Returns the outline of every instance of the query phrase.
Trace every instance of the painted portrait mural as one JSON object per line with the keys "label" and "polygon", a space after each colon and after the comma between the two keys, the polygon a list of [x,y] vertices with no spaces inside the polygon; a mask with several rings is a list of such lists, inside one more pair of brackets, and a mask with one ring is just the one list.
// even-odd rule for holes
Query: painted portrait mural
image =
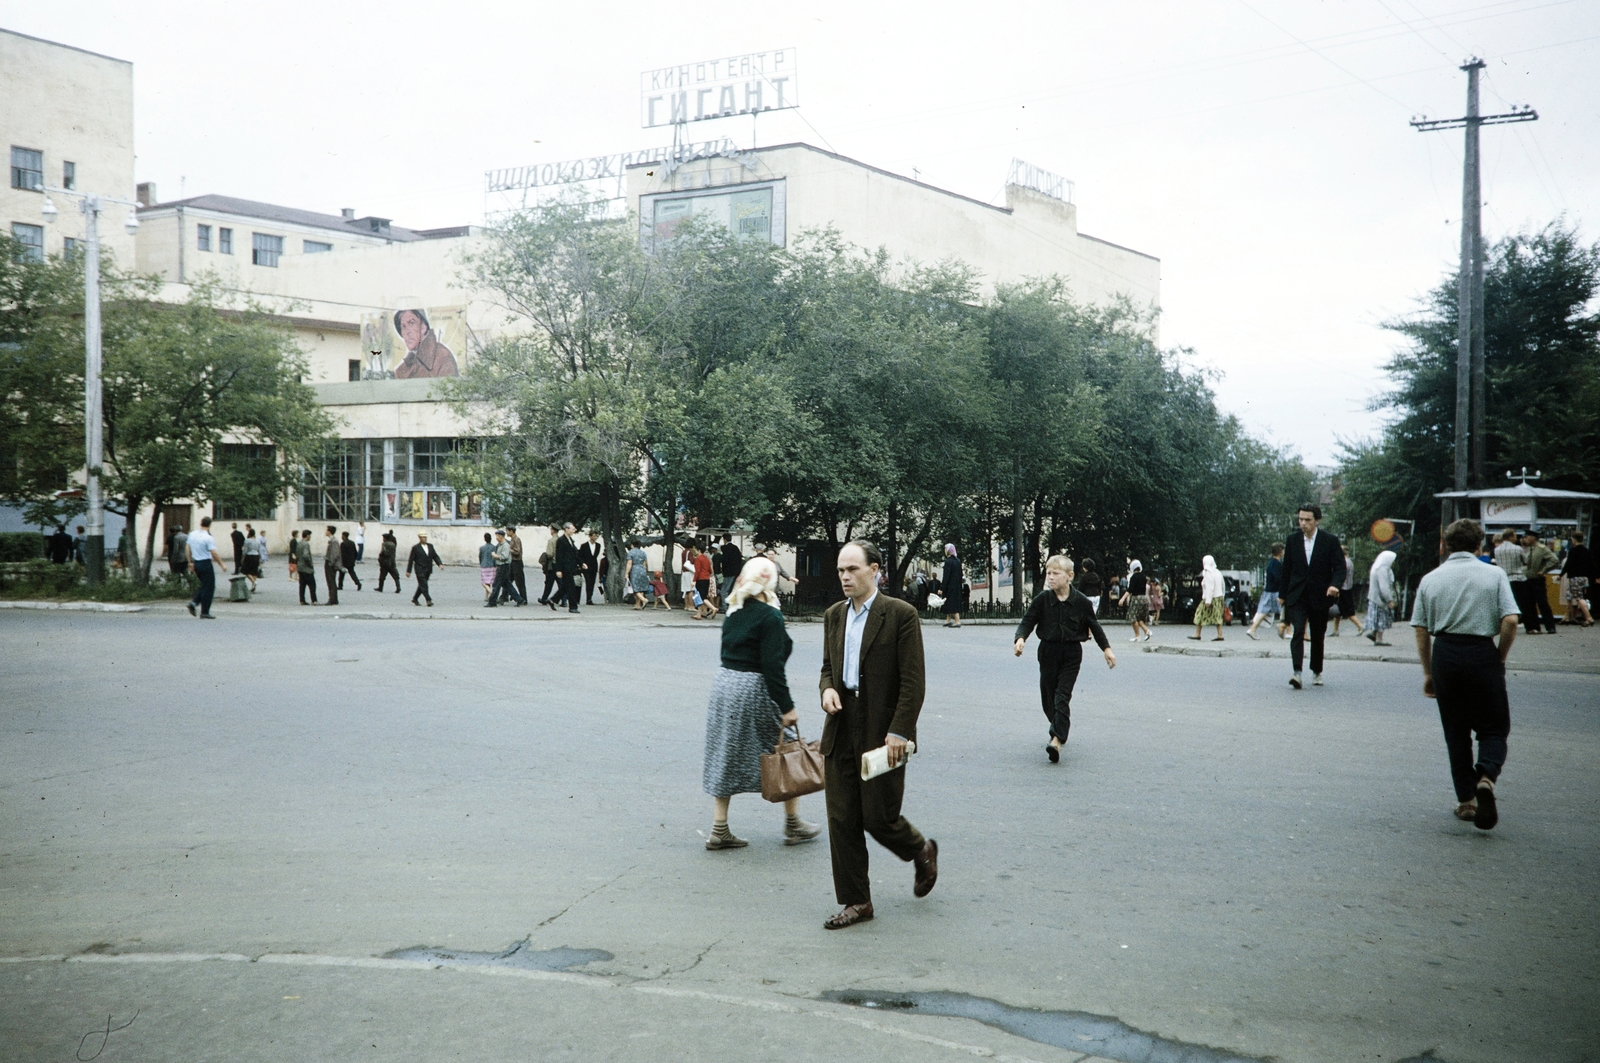
{"label": "painted portrait mural", "polygon": [[362,340],[368,363],[363,372],[363,379],[408,379],[458,376],[460,371],[460,359],[465,350],[467,337],[464,306],[426,308],[405,306],[390,313],[365,316],[362,326]]}

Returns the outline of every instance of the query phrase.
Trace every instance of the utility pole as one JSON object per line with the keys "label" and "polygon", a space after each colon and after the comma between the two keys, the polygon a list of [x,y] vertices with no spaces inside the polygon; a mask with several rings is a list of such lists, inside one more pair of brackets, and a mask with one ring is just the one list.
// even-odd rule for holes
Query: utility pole
{"label": "utility pole", "polygon": [[[105,577],[105,553],[104,504],[100,481],[103,461],[102,356],[101,310],[99,276],[100,259],[99,216],[111,202],[131,208],[124,229],[133,236],[138,228],[137,203],[106,195],[86,194],[63,188],[41,188],[46,194],[41,211],[47,223],[53,223],[60,212],[50,198],[50,193],[77,198],[86,220],[85,263],[85,480],[87,508],[85,556],[87,582],[92,586],[101,584]],[[131,525],[136,516],[130,512],[128,519]]]}
{"label": "utility pole", "polygon": [[1410,124],[1420,131],[1461,128],[1465,130],[1461,256],[1458,277],[1458,338],[1454,448],[1454,486],[1457,492],[1484,485],[1486,458],[1486,383],[1484,350],[1483,241],[1481,235],[1481,189],[1479,159],[1479,126],[1538,120],[1538,113],[1526,106],[1501,115],[1481,116],[1479,112],[1479,72],[1487,65],[1476,56],[1460,67],[1468,76],[1466,116],[1442,120],[1413,119]]}

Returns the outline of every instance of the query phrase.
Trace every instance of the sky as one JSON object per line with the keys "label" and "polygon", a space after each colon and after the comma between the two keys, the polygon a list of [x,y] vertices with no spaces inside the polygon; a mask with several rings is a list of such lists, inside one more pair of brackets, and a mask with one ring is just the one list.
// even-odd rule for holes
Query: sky
{"label": "sky", "polygon": [[691,125],[693,140],[729,137],[742,146],[803,141],[999,205],[1010,159],[1018,157],[1073,180],[1081,231],[1162,259],[1161,342],[1211,374],[1220,407],[1242,419],[1250,433],[1317,466],[1335,462],[1342,444],[1379,433],[1385,415],[1368,407],[1387,387],[1382,368],[1398,341],[1382,324],[1417,311],[1420,298],[1453,270],[1460,251],[1462,132],[1417,132],[1408,120],[1464,114],[1467,56],[1484,58],[1483,113],[1532,104],[1541,120],[1483,129],[1484,233],[1490,241],[1566,218],[1589,243],[1600,238],[1600,0],[1184,0],[1110,5],[1086,1],[899,4],[818,0],[802,5],[723,5],[355,2],[26,4],[0,0],[0,26],[133,61],[138,181],[156,181],[161,199],[221,193],[332,213],[345,206],[419,228],[481,221],[485,170],[634,150],[667,142],[666,131],[640,128],[639,77],[645,69],[773,48],[797,49],[800,109]]}

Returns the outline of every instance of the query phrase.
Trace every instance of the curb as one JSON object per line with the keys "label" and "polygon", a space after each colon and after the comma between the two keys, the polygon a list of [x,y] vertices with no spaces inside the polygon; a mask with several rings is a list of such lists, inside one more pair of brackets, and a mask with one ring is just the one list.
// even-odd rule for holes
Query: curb
{"label": "curb", "polygon": [[145,611],[148,606],[108,603],[86,602],[62,602],[0,601],[0,609],[55,610],[86,611],[113,613],[133,613]]}

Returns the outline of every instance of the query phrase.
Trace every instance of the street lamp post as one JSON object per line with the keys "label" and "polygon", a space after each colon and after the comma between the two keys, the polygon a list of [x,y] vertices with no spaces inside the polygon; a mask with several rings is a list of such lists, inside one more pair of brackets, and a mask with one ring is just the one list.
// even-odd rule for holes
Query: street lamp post
{"label": "street lamp post", "polygon": [[105,571],[105,543],[104,504],[100,481],[103,452],[101,313],[99,286],[100,249],[98,227],[99,214],[108,204],[115,203],[132,208],[125,222],[125,230],[132,236],[138,229],[137,203],[111,196],[83,193],[49,186],[41,209],[47,223],[54,223],[59,213],[51,197],[51,193],[77,198],[86,220],[85,245],[85,391],[87,534],[85,548],[86,575],[90,586],[103,583]]}

